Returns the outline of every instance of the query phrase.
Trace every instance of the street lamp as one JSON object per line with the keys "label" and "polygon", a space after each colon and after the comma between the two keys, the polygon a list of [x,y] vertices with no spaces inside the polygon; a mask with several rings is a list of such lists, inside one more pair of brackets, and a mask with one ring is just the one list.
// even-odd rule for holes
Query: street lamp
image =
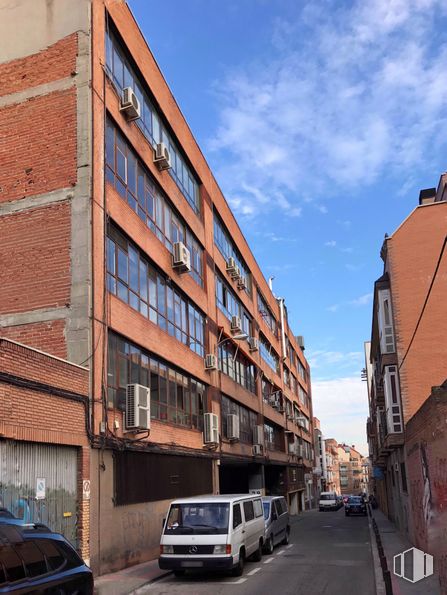
{"label": "street lamp", "polygon": [[216,346],[217,347],[227,341],[232,340],[244,340],[248,339],[248,334],[246,333],[240,333],[230,337],[228,337],[218,342]]}

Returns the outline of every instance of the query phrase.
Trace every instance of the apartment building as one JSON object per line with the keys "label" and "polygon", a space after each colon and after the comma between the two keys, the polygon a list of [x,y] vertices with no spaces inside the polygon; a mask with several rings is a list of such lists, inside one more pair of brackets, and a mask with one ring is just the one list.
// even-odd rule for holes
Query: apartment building
{"label": "apartment building", "polygon": [[[0,335],[87,368],[89,398],[85,422],[90,442],[90,503],[89,552],[84,551],[96,573],[104,573],[157,556],[161,522],[171,498],[202,493],[256,492],[286,495],[292,514],[305,507],[305,475],[311,473],[314,461],[310,375],[302,338],[297,338],[289,325],[285,300],[273,295],[125,0],[54,0],[17,0],[0,25],[4,49],[1,76],[0,118],[9,124],[0,164],[0,252],[8,257],[1,270]],[[61,411],[70,425],[72,413],[61,404]]]}
{"label": "apartment building", "polygon": [[339,472],[340,489],[342,494],[350,494],[357,495],[367,492],[368,461],[356,450],[354,445],[350,446],[343,444],[337,445]]}
{"label": "apartment building", "polygon": [[326,491],[333,491],[340,495],[340,481],[339,466],[338,443],[335,439],[331,438],[325,440],[326,462]]}
{"label": "apartment building", "polygon": [[[386,235],[381,251],[381,257],[384,264],[383,273],[374,284],[371,342],[365,345],[368,381],[369,415],[367,430],[372,471],[371,483],[381,509],[396,523],[397,527],[415,542],[412,520],[423,503],[412,496],[420,491],[420,476],[434,478],[443,464],[439,455],[439,446],[431,451],[425,439],[408,443],[407,427],[411,419],[411,437],[419,434],[418,424],[425,416],[417,414],[435,387],[442,385],[447,375],[447,356],[445,302],[447,286],[447,257],[445,253],[447,222],[446,186],[447,176],[442,174],[438,187],[421,191],[418,205],[391,235]],[[410,460],[414,485],[408,481],[409,464]],[[433,457],[430,462],[426,452],[432,452]]]}

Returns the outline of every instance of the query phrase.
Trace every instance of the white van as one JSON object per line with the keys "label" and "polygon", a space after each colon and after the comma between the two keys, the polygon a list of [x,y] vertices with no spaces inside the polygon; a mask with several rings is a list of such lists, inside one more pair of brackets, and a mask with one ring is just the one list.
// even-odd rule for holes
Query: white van
{"label": "white van", "polygon": [[204,496],[177,500],[171,503],[167,517],[164,521],[160,544],[159,568],[173,570],[176,576],[182,576],[187,569],[200,569],[231,570],[236,577],[243,573],[244,562],[250,555],[255,562],[261,559],[264,542],[264,517],[261,497],[253,495],[206,495]]}
{"label": "white van", "polygon": [[340,506],[339,504],[339,500],[335,492],[321,492],[319,502],[319,511],[330,510],[338,510]]}

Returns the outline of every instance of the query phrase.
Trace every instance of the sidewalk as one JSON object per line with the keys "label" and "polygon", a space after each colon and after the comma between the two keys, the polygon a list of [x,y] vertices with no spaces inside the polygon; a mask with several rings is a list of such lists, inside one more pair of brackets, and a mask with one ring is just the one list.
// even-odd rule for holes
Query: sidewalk
{"label": "sidewalk", "polygon": [[112,573],[103,575],[95,579],[94,583],[95,587],[94,591],[96,595],[127,595],[138,589],[144,585],[157,580],[170,573],[170,571],[160,570],[158,566],[158,559],[146,562]]}
{"label": "sidewalk", "polygon": [[390,570],[392,579],[393,595],[441,595],[438,576],[435,574],[420,581],[414,584],[402,578],[395,576],[393,572],[393,560],[394,556],[412,547],[412,544],[403,537],[398,531],[395,526],[379,509],[372,510],[372,514],[378,526],[383,547],[387,559],[388,569]]}

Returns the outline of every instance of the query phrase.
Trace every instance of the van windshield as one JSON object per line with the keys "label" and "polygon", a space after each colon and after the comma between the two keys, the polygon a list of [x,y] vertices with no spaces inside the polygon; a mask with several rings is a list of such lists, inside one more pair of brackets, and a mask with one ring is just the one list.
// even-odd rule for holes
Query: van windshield
{"label": "van windshield", "polygon": [[171,535],[176,534],[195,534],[199,535],[212,534],[226,534],[228,531],[229,507],[228,503],[187,503],[183,504],[173,504],[170,509],[165,529],[165,534]]}
{"label": "van windshield", "polygon": [[335,500],[335,495],[333,494],[323,494],[320,496],[320,500]]}

